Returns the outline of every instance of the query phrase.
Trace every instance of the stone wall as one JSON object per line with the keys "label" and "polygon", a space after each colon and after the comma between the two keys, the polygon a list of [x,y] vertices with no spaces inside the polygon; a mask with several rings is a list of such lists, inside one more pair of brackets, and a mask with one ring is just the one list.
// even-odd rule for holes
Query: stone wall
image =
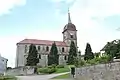
{"label": "stone wall", "polygon": [[86,67],[78,68],[75,69],[75,78],[78,80],[120,80],[120,62],[114,62],[116,63],[106,64],[102,64],[91,66]]}
{"label": "stone wall", "polygon": [[6,71],[6,75],[12,75],[16,76],[21,75],[30,75],[34,74],[34,68],[32,67],[19,67],[17,68],[11,69]]}

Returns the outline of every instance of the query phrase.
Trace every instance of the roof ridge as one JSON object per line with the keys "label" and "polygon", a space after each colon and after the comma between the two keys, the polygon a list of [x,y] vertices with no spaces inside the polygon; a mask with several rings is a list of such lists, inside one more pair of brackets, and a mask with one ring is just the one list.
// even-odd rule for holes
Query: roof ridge
{"label": "roof ridge", "polygon": [[[37,39],[23,39],[26,40],[33,40],[44,41],[51,41],[54,42],[52,41],[57,42],[64,42],[62,41],[61,41],[49,40]],[[22,41],[23,41],[23,40],[22,39]]]}
{"label": "roof ridge", "polygon": [[67,46],[67,44],[63,41],[56,41],[52,40],[54,41],[50,40],[46,40],[34,39],[25,39],[21,41],[16,44],[34,44],[38,45],[36,44],[43,45],[52,45],[53,42],[57,43],[56,44],[56,45],[61,46]]}

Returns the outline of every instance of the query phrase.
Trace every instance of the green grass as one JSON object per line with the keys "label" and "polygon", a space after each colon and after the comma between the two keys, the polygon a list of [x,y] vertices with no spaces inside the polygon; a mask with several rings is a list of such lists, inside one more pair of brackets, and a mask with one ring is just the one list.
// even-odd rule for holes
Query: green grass
{"label": "green grass", "polygon": [[69,66],[65,66],[64,68],[57,68],[57,71],[54,73],[60,73],[69,72],[70,71]]}
{"label": "green grass", "polygon": [[[63,68],[57,68],[56,66],[56,71],[53,73],[59,73],[70,72],[70,67],[73,67],[73,65],[67,65]],[[39,71],[39,69],[44,69],[42,68],[38,68],[38,73]]]}
{"label": "green grass", "polygon": [[51,79],[70,79],[71,77],[70,78],[70,73],[66,74],[63,75],[57,76]]}
{"label": "green grass", "polygon": [[0,80],[17,80],[17,78],[13,76],[0,76]]}

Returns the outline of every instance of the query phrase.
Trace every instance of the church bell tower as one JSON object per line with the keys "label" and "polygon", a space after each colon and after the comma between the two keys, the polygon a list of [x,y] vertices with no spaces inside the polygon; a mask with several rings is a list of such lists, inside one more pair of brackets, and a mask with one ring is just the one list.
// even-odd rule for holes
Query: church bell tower
{"label": "church bell tower", "polygon": [[77,32],[76,27],[71,21],[70,13],[68,9],[68,22],[65,26],[62,33],[63,33],[63,41],[68,45],[66,46],[70,46],[71,42],[71,41],[75,41],[74,42],[77,48]]}

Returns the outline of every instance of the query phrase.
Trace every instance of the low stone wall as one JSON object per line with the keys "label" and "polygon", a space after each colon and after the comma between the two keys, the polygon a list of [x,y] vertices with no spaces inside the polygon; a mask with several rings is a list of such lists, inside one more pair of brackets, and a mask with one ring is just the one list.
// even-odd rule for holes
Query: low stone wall
{"label": "low stone wall", "polygon": [[34,67],[17,67],[19,68],[15,68],[13,69],[7,70],[6,75],[12,75],[16,76],[21,75],[29,75],[34,74]]}
{"label": "low stone wall", "polygon": [[75,78],[78,80],[120,80],[120,62],[114,62],[116,63],[106,64],[102,64],[91,66],[86,67],[78,68],[75,69]]}

